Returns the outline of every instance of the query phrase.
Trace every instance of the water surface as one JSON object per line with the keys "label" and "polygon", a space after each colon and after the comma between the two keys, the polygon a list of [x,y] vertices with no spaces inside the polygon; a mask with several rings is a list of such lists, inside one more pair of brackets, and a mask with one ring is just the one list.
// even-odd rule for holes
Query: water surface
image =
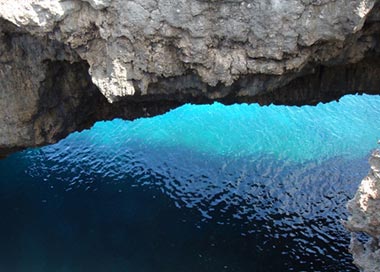
{"label": "water surface", "polygon": [[99,122],[90,130],[72,134],[57,144],[14,154],[0,163],[0,271],[238,271],[356,271],[348,251],[349,236],[338,220],[346,218],[345,203],[354,193],[361,179],[368,171],[367,157],[380,135],[380,96],[346,96],[338,103],[321,104],[316,107],[299,107],[244,105],[223,106],[219,104],[200,106],[187,105],[158,117],[128,121]]}

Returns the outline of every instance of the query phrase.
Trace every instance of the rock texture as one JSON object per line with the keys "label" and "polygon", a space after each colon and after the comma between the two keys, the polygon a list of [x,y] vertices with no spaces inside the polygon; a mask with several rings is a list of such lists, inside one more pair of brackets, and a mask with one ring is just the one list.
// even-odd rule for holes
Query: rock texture
{"label": "rock texture", "polygon": [[223,103],[249,102],[303,105],[329,101],[348,93],[363,92],[378,93],[380,84],[379,23],[379,0],[294,0],[287,1],[271,0],[266,1],[256,0],[125,0],[48,1],[44,0],[18,1],[0,0],[0,113],[0,151],[6,153],[15,149],[55,142],[72,131],[88,127],[97,120],[119,117],[132,119],[137,117],[158,114],[185,103],[210,103],[217,100]]}
{"label": "rock texture", "polygon": [[[331,101],[349,93],[380,93],[380,0],[374,0],[120,0],[0,0],[0,156],[22,148],[42,145],[55,142],[73,131],[90,127],[96,121],[119,117],[129,119],[160,114],[185,103],[208,103],[218,101],[226,104],[248,102],[300,105]],[[372,171],[349,206],[353,214],[346,225],[351,231],[365,232],[373,238],[364,247],[353,237],[352,248],[356,264],[364,271],[379,271],[379,160],[377,152],[371,157]]]}
{"label": "rock texture", "polygon": [[353,255],[355,264],[359,267],[361,271],[370,272],[376,272],[380,271],[380,187],[380,150],[375,150],[371,156],[369,161],[371,166],[371,169],[367,177],[363,179],[359,188],[354,198],[347,204],[348,210],[352,213],[345,225],[347,229],[354,233],[364,233],[370,237],[368,241],[364,243],[359,240],[355,234],[352,234],[350,250]]}

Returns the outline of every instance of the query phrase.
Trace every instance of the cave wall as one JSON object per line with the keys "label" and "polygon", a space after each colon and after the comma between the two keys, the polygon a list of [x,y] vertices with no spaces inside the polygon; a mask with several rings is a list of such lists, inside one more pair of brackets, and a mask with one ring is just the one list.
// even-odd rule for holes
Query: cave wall
{"label": "cave wall", "polygon": [[55,142],[73,131],[87,128],[96,121],[118,117],[128,119],[159,114],[185,103],[210,103],[217,101],[227,104],[240,103],[303,105],[336,100],[345,94],[358,93],[379,93],[380,71],[379,35],[380,31],[379,1],[317,0],[266,1],[146,0],[123,1],[119,0],[55,1],[2,1],[0,3],[0,107],[2,117],[0,121],[0,153],[5,154],[13,150]]}
{"label": "cave wall", "polygon": [[[53,143],[73,132],[90,127],[94,122],[118,117],[128,119],[153,116],[187,103],[203,104],[217,101],[225,104],[242,103],[309,105],[336,100],[346,94],[363,93],[380,94],[380,0],[245,0],[105,0],[47,1],[43,0],[13,1],[0,0],[0,157],[20,149]],[[379,271],[378,236],[372,236],[371,241],[364,246],[353,236],[351,248],[357,265],[363,271]],[[372,193],[361,193],[368,185],[363,185],[350,205],[353,216],[345,225],[353,232],[367,232],[356,224],[365,222],[368,209],[360,205],[364,195],[371,197]],[[371,220],[380,220],[377,213]]]}
{"label": "cave wall", "polygon": [[[353,255],[355,265],[363,272],[375,272],[380,271],[380,188],[380,150],[374,150],[369,159],[370,166],[370,170],[367,176],[362,181],[353,199],[348,202],[347,207],[351,215],[348,220],[343,222],[346,228],[352,232],[350,247],[350,251]],[[364,242],[362,236],[360,240],[358,233],[365,234],[366,239]]]}

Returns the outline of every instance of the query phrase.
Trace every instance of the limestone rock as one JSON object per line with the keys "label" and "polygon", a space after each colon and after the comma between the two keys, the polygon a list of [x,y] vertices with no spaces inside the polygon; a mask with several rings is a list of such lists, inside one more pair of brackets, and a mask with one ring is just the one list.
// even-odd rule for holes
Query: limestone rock
{"label": "limestone rock", "polygon": [[348,219],[348,221],[344,223],[345,227],[352,232],[359,232],[364,233],[370,237],[369,241],[364,244],[358,240],[355,234],[352,235],[350,250],[352,252],[354,259],[354,263],[364,272],[371,272],[380,271],[380,245],[379,241],[380,237],[380,150],[376,150],[372,154],[369,160],[371,167],[371,169],[367,177],[363,179],[359,188],[354,198],[348,202],[348,209],[352,215]]}
{"label": "limestone rock", "polygon": [[[216,100],[225,104],[247,102],[301,105],[331,101],[345,94],[358,92],[379,93],[380,54],[378,46],[380,29],[379,0],[292,0],[286,1],[234,0],[36,0],[0,0],[0,115],[0,147],[2,151],[54,142],[75,130],[86,128],[96,121],[115,117],[132,118],[157,114],[185,103],[209,103]],[[98,94],[102,93],[111,105]]]}
{"label": "limestone rock", "polygon": [[[281,75],[291,71],[299,71],[307,64],[317,59],[330,60],[338,55],[348,38],[361,30],[368,15],[377,1],[373,0],[359,1],[355,0],[313,1],[296,0],[284,1],[275,0],[267,1],[252,0],[246,1],[164,0],[125,0],[49,1],[43,0],[21,1],[11,1],[1,0],[0,5],[0,16],[36,36],[46,36],[69,46],[84,60],[89,63],[92,80],[109,101],[113,102],[124,96],[155,93],[149,86],[160,78],[183,76],[191,72],[200,77],[198,80],[210,86],[222,85],[229,86],[243,76],[250,74]],[[335,42],[326,55],[316,51],[313,46],[324,42]],[[257,90],[245,89],[244,95],[254,95]],[[355,54],[356,61],[363,58],[365,54]]]}
{"label": "limestone rock", "polygon": [[[23,148],[56,142],[71,132],[90,127],[95,121],[116,118],[130,119],[160,114],[186,103],[209,103],[217,101],[227,104],[244,102],[248,103],[301,105],[332,101],[352,92],[380,94],[380,0],[374,0],[163,0],[0,0],[0,156]],[[364,246],[353,236],[351,248],[356,264],[365,272],[379,271],[379,160],[377,152],[371,159],[372,170],[349,205],[352,215],[346,225],[352,232],[365,232],[373,238]]]}

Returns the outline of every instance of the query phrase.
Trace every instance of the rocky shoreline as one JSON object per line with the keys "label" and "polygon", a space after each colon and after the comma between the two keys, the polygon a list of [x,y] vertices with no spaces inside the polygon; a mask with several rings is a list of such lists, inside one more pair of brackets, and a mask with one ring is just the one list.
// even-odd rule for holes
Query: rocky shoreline
{"label": "rocky shoreline", "polygon": [[[348,202],[347,208],[352,215],[344,223],[346,228],[353,233],[351,238],[350,251],[353,255],[355,264],[361,271],[372,272],[380,271],[380,196],[380,150],[375,150],[372,154],[369,160],[371,168],[370,172],[362,181],[354,198]],[[357,234],[354,233],[364,233],[368,238],[367,242],[363,242],[357,238]]]}

